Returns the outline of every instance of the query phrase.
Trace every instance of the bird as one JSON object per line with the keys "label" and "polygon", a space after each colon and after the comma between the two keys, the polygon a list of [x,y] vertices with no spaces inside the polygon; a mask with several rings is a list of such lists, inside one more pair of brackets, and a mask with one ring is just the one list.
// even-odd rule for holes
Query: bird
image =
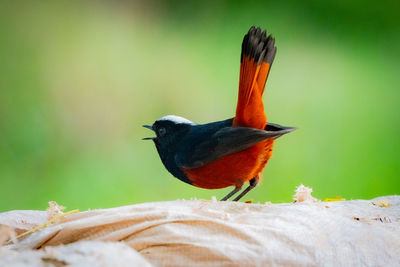
{"label": "bird", "polygon": [[[142,125],[154,132],[156,136],[143,138],[143,140],[152,140],[164,166],[173,176],[186,183],[198,187],[208,189],[219,189],[231,186],[235,187],[220,201],[225,201],[239,193],[232,201],[238,201],[245,195],[259,184],[262,171],[271,157],[275,140],[280,137],[295,130],[296,128],[267,122],[267,118],[264,111],[263,96],[265,86],[276,52],[275,39],[265,31],[258,27],[252,26],[244,37],[242,42],[240,62],[239,90],[235,116],[225,120],[202,124],[198,124],[180,116],[172,115],[164,116],[158,119],[151,125]],[[244,183],[250,184],[241,192]]]}

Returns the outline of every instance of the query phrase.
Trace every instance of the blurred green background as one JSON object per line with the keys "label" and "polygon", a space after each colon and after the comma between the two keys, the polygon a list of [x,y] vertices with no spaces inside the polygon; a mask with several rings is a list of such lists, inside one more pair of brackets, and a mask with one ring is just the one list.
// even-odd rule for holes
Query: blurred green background
{"label": "blurred green background", "polygon": [[296,186],[302,183],[313,188],[316,198],[341,196],[347,199],[366,198],[400,193],[400,108],[400,26],[398,1],[375,2],[334,0],[308,1],[158,1],[129,2],[125,1],[0,1],[0,211],[12,209],[44,209],[50,199],[70,208],[102,208],[143,202],[196,198],[222,197],[232,189],[208,190],[192,187],[172,177],[163,167],[153,144],[140,139],[152,134],[141,126],[169,114],[177,114],[199,123],[224,119],[234,116],[237,95],[241,41],[250,26],[255,25],[265,28],[276,37],[278,52],[268,81],[265,102],[268,120],[285,125],[297,126],[299,130],[278,140],[275,146],[274,155],[265,169],[261,185],[245,198],[262,203],[266,201],[279,202],[290,201]]}

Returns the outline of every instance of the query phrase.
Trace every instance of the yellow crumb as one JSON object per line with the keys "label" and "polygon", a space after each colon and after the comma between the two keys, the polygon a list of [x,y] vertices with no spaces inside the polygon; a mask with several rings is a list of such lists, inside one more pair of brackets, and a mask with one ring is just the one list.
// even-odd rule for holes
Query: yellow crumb
{"label": "yellow crumb", "polygon": [[385,200],[375,200],[377,201],[373,201],[372,204],[376,206],[383,207],[391,207],[391,205],[389,201]]}
{"label": "yellow crumb", "polygon": [[334,197],[336,198],[327,198],[323,201],[325,202],[340,201],[345,201],[345,199],[339,196]]}

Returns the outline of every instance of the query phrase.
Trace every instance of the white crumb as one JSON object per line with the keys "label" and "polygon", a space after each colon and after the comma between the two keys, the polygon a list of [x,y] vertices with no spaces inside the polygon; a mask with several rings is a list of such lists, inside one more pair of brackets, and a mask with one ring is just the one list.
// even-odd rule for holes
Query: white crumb
{"label": "white crumb", "polygon": [[318,200],[311,195],[312,191],[312,188],[304,186],[302,183],[301,185],[297,187],[295,191],[295,196],[294,194],[293,198],[295,201],[296,202],[317,202]]}

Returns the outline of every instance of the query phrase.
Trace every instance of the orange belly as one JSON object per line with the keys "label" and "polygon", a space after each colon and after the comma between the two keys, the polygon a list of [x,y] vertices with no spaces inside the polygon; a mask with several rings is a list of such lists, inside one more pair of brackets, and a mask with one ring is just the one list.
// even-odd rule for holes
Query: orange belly
{"label": "orange belly", "polygon": [[249,148],[240,152],[225,156],[213,162],[211,162],[201,167],[192,169],[181,169],[191,181],[194,186],[209,189],[217,189],[232,186],[241,187],[243,183],[244,183],[255,177],[259,177],[267,162],[272,155],[272,151],[274,140],[271,138],[256,144]]}

